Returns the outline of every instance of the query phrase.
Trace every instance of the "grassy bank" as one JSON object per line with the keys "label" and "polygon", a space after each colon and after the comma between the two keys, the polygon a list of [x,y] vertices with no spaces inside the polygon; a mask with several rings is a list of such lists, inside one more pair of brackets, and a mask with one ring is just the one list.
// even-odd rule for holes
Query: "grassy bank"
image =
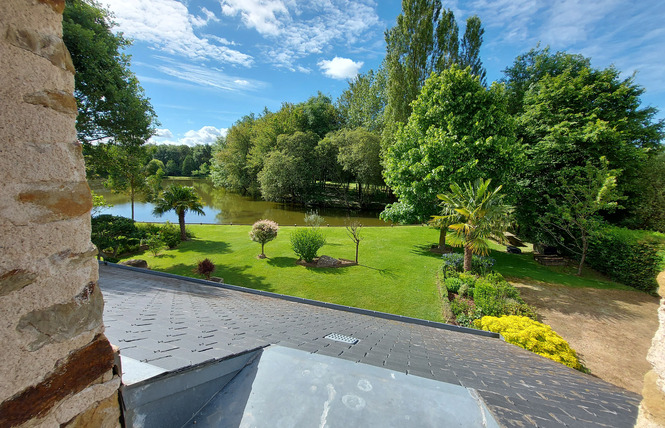
{"label": "grassy bank", "polygon": [[[250,226],[192,225],[187,227],[196,235],[193,240],[181,243],[177,249],[163,251],[157,258],[147,252],[137,256],[146,260],[152,269],[187,276],[196,276],[192,271],[197,262],[207,257],[217,265],[214,275],[223,278],[225,283],[257,289],[385,312],[438,321],[442,321],[441,305],[436,283],[441,263],[440,255],[429,252],[430,246],[438,241],[438,231],[421,226],[363,228],[360,249],[359,266],[329,269],[310,268],[296,265],[296,257],[290,247],[289,236],[294,227],[282,227],[276,240],[266,244],[267,259],[257,259],[261,246],[249,239]],[[491,254],[497,261],[495,268],[506,277],[523,278],[578,287],[613,288],[629,289],[612,282],[592,271],[586,271],[582,277],[574,277],[572,268],[549,268],[536,264],[531,254],[514,255],[500,251],[503,247],[496,245]],[[319,252],[336,258],[354,259],[355,248],[344,227],[323,228],[328,242]]]}

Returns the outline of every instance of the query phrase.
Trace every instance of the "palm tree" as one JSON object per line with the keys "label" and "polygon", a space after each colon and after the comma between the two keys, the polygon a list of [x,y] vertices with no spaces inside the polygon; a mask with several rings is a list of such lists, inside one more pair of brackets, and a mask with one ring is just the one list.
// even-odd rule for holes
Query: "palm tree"
{"label": "palm tree", "polygon": [[180,185],[171,185],[163,192],[162,197],[155,201],[155,207],[153,210],[153,215],[160,216],[169,211],[173,210],[177,214],[180,227],[181,239],[183,241],[187,240],[185,225],[185,212],[191,211],[200,215],[205,215],[201,202],[193,187],[189,187]]}
{"label": "palm tree", "polygon": [[466,183],[462,189],[456,182],[450,185],[451,193],[436,195],[442,202],[443,216],[434,216],[434,220],[446,221],[450,222],[449,228],[452,232],[449,239],[452,246],[464,246],[464,271],[470,271],[473,253],[484,255],[489,253],[489,238],[492,237],[501,242],[505,242],[504,232],[509,228],[512,208],[503,202],[503,195],[499,193],[503,186],[499,186],[492,191],[490,187],[491,180],[478,179],[475,183]]}

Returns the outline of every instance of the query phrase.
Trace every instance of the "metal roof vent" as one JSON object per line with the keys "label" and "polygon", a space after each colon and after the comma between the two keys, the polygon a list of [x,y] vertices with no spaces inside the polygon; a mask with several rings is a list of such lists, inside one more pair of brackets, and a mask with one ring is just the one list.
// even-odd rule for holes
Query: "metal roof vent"
{"label": "metal roof vent", "polygon": [[353,345],[357,343],[359,339],[349,336],[342,335],[337,333],[333,333],[326,335],[324,338]]}

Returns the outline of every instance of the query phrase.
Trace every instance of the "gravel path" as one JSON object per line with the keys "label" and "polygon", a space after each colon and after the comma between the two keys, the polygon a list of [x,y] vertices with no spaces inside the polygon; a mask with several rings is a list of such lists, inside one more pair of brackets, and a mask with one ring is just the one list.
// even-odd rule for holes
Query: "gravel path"
{"label": "gravel path", "polygon": [[[575,288],[520,280],[510,282],[519,288],[523,298],[528,303],[535,306],[544,323],[551,325],[554,330],[566,339],[582,358],[583,362],[595,376],[641,395],[644,375],[651,367],[646,358],[652,338],[658,327],[657,311],[659,306],[659,299],[639,291],[607,290],[588,288]],[[665,271],[658,276],[661,287],[665,282]]]}

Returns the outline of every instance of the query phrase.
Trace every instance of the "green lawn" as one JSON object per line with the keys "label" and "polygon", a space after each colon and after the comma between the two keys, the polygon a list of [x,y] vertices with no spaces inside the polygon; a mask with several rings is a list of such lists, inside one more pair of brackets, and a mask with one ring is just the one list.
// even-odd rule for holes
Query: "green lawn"
{"label": "green lawn", "polygon": [[[197,276],[192,272],[197,262],[207,257],[217,265],[217,271],[212,275],[224,278],[225,283],[311,299],[431,320],[442,321],[442,309],[436,284],[436,274],[441,265],[440,256],[429,251],[429,247],[438,241],[438,230],[417,226],[391,227],[370,227],[362,229],[363,240],[360,246],[359,266],[330,269],[307,268],[296,264],[296,257],[290,247],[289,236],[294,227],[281,227],[277,239],[265,245],[266,259],[257,259],[261,246],[249,239],[250,226],[208,225],[191,225],[187,227],[196,235],[193,240],[181,243],[177,249],[163,251],[157,258],[148,252],[126,258],[144,258],[152,269],[187,276]],[[625,288],[609,281],[592,272],[587,272],[581,277],[572,276],[573,270],[546,268],[534,262],[531,254],[513,255],[500,251],[503,247],[496,245],[491,254],[497,261],[495,268],[505,276],[576,286],[603,288]],[[323,228],[328,243],[318,252],[337,258],[354,259],[354,245],[343,227]]]}

